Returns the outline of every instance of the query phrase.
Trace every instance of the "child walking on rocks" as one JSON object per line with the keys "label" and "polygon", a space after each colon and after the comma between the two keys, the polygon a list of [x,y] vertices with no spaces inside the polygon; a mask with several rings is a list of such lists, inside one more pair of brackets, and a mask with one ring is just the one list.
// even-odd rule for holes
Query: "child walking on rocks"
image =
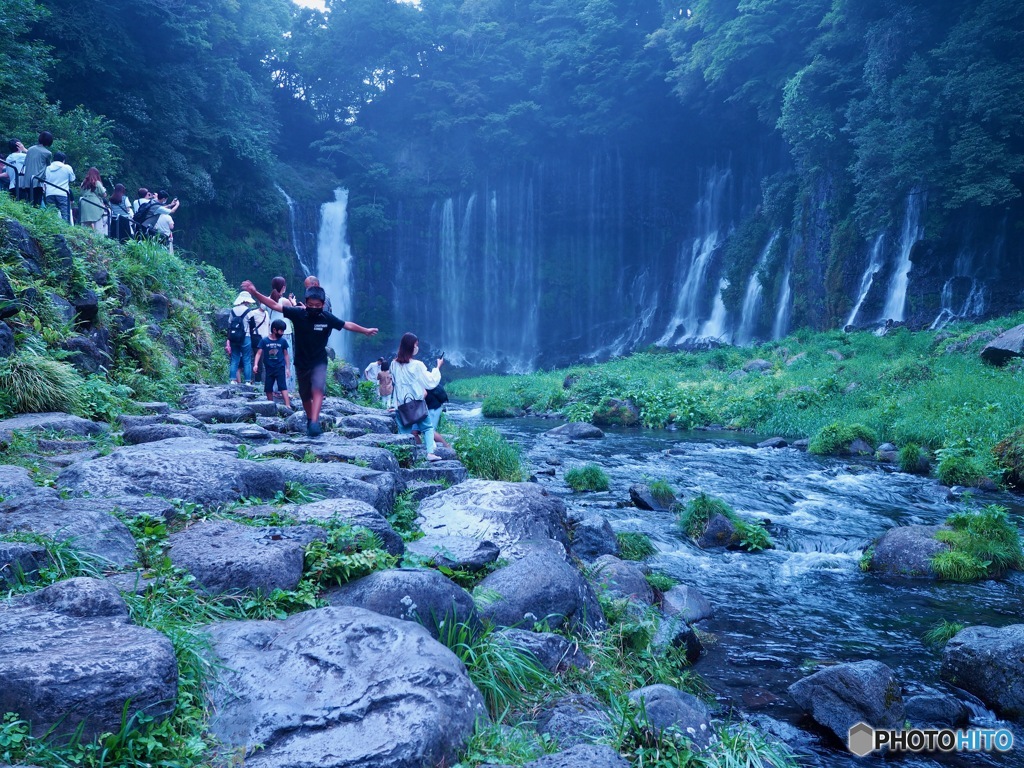
{"label": "child walking on rocks", "polygon": [[261,340],[254,359],[254,369],[259,369],[261,358],[263,358],[264,382],[264,390],[268,400],[272,402],[275,382],[283,398],[285,406],[291,408],[290,397],[287,386],[287,374],[289,363],[288,343],[283,337],[287,327],[285,322],[279,318],[271,323],[269,336]]}
{"label": "child walking on rocks", "polygon": [[319,419],[325,391],[328,359],[326,348],[332,330],[345,330],[370,336],[378,334],[378,328],[366,328],[350,321],[344,321],[324,310],[325,292],[319,285],[306,288],[303,308],[284,305],[258,292],[252,282],[248,280],[242,283],[242,289],[247,291],[265,306],[292,321],[294,330],[294,357],[299,394],[308,420],[307,433],[311,438],[323,434]]}

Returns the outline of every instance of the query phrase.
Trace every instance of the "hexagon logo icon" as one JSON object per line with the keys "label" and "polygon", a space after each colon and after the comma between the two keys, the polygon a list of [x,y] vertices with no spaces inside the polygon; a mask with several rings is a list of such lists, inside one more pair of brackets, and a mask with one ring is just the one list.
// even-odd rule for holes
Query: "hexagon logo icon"
{"label": "hexagon logo icon", "polygon": [[861,757],[868,755],[874,750],[873,728],[863,722],[858,722],[848,730],[848,749],[855,755]]}

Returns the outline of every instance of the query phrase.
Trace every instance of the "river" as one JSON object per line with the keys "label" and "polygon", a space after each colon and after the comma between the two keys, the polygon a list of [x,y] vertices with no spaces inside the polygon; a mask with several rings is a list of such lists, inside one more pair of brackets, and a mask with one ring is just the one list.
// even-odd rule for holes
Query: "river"
{"label": "river", "polygon": [[[700,590],[716,609],[713,617],[698,625],[713,638],[695,667],[725,711],[739,710],[785,736],[805,764],[843,768],[883,763],[883,758],[856,759],[800,712],[785,689],[823,664],[877,659],[894,669],[904,687],[904,697],[931,690],[951,691],[938,680],[941,651],[922,642],[924,633],[942,620],[1001,626],[1020,622],[1024,612],[1024,574],[973,584],[886,580],[859,570],[859,559],[869,543],[892,525],[937,524],[964,506],[934,480],[898,473],[874,462],[821,458],[793,449],[757,449],[753,435],[607,429],[605,439],[566,443],[543,436],[560,421],[525,419],[485,420],[521,446],[532,474],[555,465],[555,475],[534,474],[535,480],[575,510],[606,515],[615,531],[640,531],[651,537],[659,552],[647,561],[652,568]],[[702,551],[680,534],[674,513],[644,512],[629,504],[629,485],[646,480],[665,479],[683,501],[702,491],[725,500],[744,517],[766,520],[777,547],[762,553]],[[936,756],[916,755],[899,760],[901,765],[916,768],[944,766],[1024,766],[1024,734],[1015,728],[1017,748],[1009,754]],[[591,461],[601,466],[611,479],[608,492],[574,494],[563,481],[565,470]],[[972,711],[972,727],[1011,727],[963,692],[956,692]],[[1019,498],[1002,492],[976,495],[974,504],[1000,503],[1016,515],[1024,511]],[[483,424],[478,408],[454,408],[451,414],[456,423]]]}

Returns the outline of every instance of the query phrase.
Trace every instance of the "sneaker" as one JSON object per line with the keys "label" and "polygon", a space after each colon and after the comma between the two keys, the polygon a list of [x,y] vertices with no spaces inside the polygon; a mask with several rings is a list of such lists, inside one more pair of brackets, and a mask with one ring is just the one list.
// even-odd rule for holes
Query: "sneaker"
{"label": "sneaker", "polygon": [[320,421],[309,421],[307,429],[307,436],[315,438],[320,436],[324,433],[319,422]]}

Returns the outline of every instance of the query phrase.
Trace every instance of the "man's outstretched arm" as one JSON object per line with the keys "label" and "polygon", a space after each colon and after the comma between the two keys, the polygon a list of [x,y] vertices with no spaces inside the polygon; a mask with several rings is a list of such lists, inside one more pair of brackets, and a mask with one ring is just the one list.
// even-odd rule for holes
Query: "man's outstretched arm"
{"label": "man's outstretched arm", "polygon": [[278,312],[282,312],[282,305],[278,302],[273,300],[269,297],[262,294],[257,291],[254,285],[251,281],[247,280],[242,282],[241,289],[248,292],[258,301],[272,310]]}

